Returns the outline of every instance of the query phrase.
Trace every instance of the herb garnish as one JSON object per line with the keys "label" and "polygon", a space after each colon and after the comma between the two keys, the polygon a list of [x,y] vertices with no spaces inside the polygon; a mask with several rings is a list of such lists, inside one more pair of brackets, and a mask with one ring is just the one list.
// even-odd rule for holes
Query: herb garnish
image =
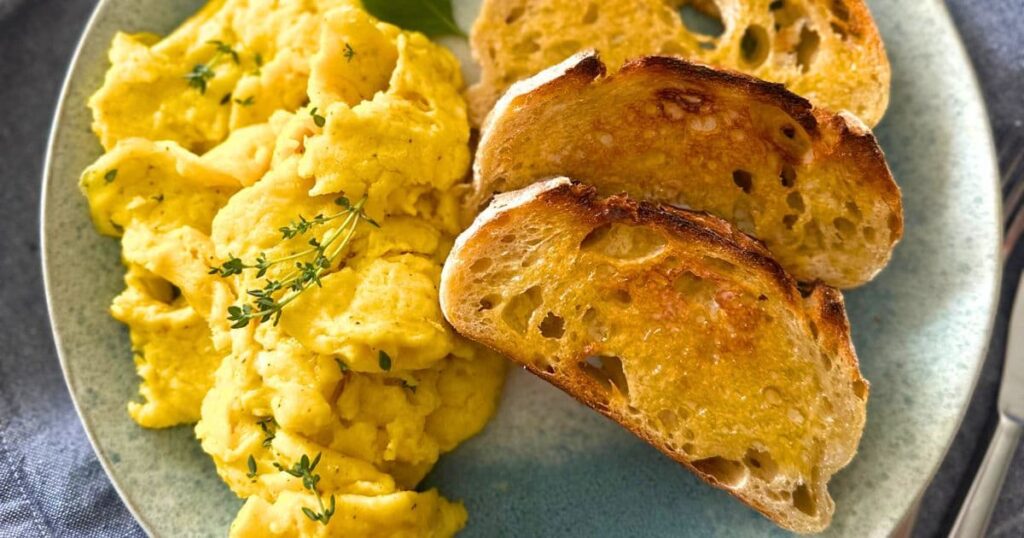
{"label": "herb garnish", "polygon": [[324,116],[317,114],[318,109],[319,108],[315,107],[310,110],[310,114],[313,118],[314,122],[317,127],[324,127],[326,120]]}
{"label": "herb garnish", "polygon": [[253,455],[251,453],[248,457],[247,464],[249,472],[247,474],[247,478],[254,478],[257,473],[257,465]]}
{"label": "herb garnish", "polygon": [[303,454],[299,462],[295,463],[290,470],[275,462],[275,467],[297,478],[301,478],[304,488],[315,494],[319,507],[319,512],[315,512],[310,508],[302,507],[303,513],[313,521],[319,521],[326,526],[334,513],[336,506],[334,494],[332,494],[329,501],[330,507],[326,508],[317,486],[321,477],[313,472],[320,461],[322,454],[318,454],[311,462],[307,455]]}
{"label": "herb garnish", "polygon": [[276,423],[273,417],[268,416],[266,417],[262,417],[257,420],[257,423],[264,433],[265,437],[261,445],[265,447],[270,447],[276,435],[274,431],[271,429],[272,425],[276,427]]}
{"label": "herb garnish", "polygon": [[392,361],[390,356],[384,351],[380,349],[378,359],[379,366],[382,370],[386,371],[390,371],[392,365]]}
{"label": "herb garnish", "polygon": [[347,62],[351,62],[351,61],[355,54],[354,50],[349,43],[346,42],[345,45],[343,54]]}
{"label": "herb garnish", "polygon": [[209,63],[212,64],[219,60],[221,56],[226,55],[230,56],[235,64],[239,64],[239,54],[228,44],[219,40],[212,40],[207,42],[209,44],[216,45],[216,53]]}
{"label": "herb garnish", "polygon": [[103,177],[106,183],[112,183],[116,178],[118,173],[118,169],[111,169],[105,173]]}
{"label": "herb garnish", "polygon": [[236,98],[233,102],[244,107],[248,107],[254,105],[254,96],[250,96],[246,98],[241,100]]}
{"label": "herb garnish", "polygon": [[315,227],[340,218],[345,218],[338,228],[325,234],[321,240],[312,237],[308,242],[311,248],[277,259],[268,259],[264,253],[259,254],[254,263],[248,264],[233,255],[219,267],[211,267],[209,273],[225,277],[242,274],[246,269],[255,269],[257,278],[263,278],[269,269],[276,265],[294,261],[295,269],[288,273],[279,280],[267,279],[262,289],[250,289],[245,293],[254,298],[252,304],[235,305],[228,307],[228,321],[232,322],[231,328],[242,328],[257,319],[262,322],[273,320],[274,326],[279,322],[283,308],[312,285],[322,286],[321,278],[331,267],[349,243],[360,221],[379,227],[379,225],[362,211],[366,200],[365,196],[353,206],[343,195],[334,202],[344,210],[329,216],[320,214],[309,220],[300,215],[299,220],[279,229],[284,240],[291,239],[305,234]]}
{"label": "herb garnish", "polygon": [[336,357],[334,359],[340,370],[343,373],[348,372],[349,368],[346,363],[343,362],[340,358]]}
{"label": "herb garnish", "polygon": [[232,95],[232,93],[228,92],[230,93],[225,94],[220,101],[219,105],[224,105],[231,101]]}
{"label": "herb garnish", "polygon": [[199,90],[200,94],[205,94],[207,87],[207,82],[215,76],[214,72],[207,64],[196,64],[190,72],[186,74],[184,78],[188,81],[188,85]]}

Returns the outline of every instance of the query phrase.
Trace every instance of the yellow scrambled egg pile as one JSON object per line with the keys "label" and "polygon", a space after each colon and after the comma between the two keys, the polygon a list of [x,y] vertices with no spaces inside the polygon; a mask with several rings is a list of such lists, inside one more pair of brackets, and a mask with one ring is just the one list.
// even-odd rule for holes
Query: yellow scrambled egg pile
{"label": "yellow scrambled egg pile", "polygon": [[[129,403],[129,413],[141,426],[159,428],[196,422],[195,432],[226,484],[246,501],[231,528],[231,536],[451,536],[465,524],[466,509],[431,492],[413,490],[441,455],[481,429],[495,410],[505,368],[499,358],[459,338],[443,320],[437,297],[441,265],[457,232],[461,183],[469,166],[469,131],[458,63],[450,53],[421,36],[372,19],[352,0],[215,0],[167,37],[120,34],[113,41],[105,84],[90,100],[96,133],[107,152],[84,172],[80,182],[99,232],[121,238],[126,288],[112,303],[112,315],[128,326],[141,386],[141,401]],[[282,233],[297,223],[342,214],[358,200],[365,204],[344,250],[321,269],[317,281],[280,310],[280,316],[240,325],[229,319],[229,310],[253,303],[251,292],[295,269],[288,262],[260,274],[254,269],[216,271],[230,260],[284,259],[298,262],[344,223],[330,217],[298,234]]]}

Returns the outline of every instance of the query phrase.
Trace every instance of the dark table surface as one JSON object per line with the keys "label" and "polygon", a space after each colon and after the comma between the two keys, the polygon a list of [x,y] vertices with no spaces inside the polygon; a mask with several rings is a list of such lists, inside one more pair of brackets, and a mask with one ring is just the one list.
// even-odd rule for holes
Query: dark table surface
{"label": "dark table surface", "polygon": [[[110,535],[136,534],[138,530],[125,526],[121,506],[116,514],[95,514],[99,510],[110,510],[112,490],[100,477],[103,473],[91,452],[78,441],[84,438],[62,380],[49,329],[40,271],[38,234],[40,182],[47,134],[62,80],[76,41],[96,0],[28,0],[0,21],[0,262],[0,408],[11,415],[0,416],[0,431],[4,421],[37,420],[38,428],[9,428],[26,438],[0,440],[23,448],[18,452],[0,444],[0,457],[23,459],[24,476],[0,477],[0,486],[33,489],[36,499],[53,493],[73,500],[58,510],[36,514],[40,523],[17,531],[17,535],[65,535],[69,528],[97,530]],[[986,97],[997,143],[1016,140],[1017,151],[1024,151],[1024,0],[947,0],[976,68]],[[988,358],[966,417],[946,459],[924,497],[914,536],[938,536],[946,534],[984,453],[985,444],[995,425],[995,401],[1005,341],[1007,312],[1024,260],[1023,249],[1009,258],[1005,274],[1001,308]],[[1003,537],[1024,537],[1024,448],[1017,455],[994,515],[989,535]],[[48,483],[31,470],[60,464],[73,465],[98,479]],[[12,381],[29,375],[37,381],[32,387]],[[0,537],[16,532],[0,524]]]}

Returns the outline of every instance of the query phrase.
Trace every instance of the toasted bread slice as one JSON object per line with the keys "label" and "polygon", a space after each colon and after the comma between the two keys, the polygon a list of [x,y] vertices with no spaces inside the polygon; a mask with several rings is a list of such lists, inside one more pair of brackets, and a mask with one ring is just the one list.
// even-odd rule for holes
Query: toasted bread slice
{"label": "toasted bread slice", "polygon": [[440,288],[441,309],[455,330],[502,353],[623,426],[715,486],[725,489],[784,528],[799,532],[817,532],[829,525],[834,508],[826,483],[853,458],[864,426],[868,384],[860,375],[840,292],[824,285],[812,286],[805,297],[761,245],[718,218],[675,208],[635,202],[620,194],[600,200],[594,188],[558,177],[497,198],[457,240],[443,271]]}
{"label": "toasted bread slice", "polygon": [[602,194],[627,193],[635,197],[710,212],[765,242],[784,268],[801,281],[821,281],[843,289],[865,283],[886,265],[903,229],[902,198],[874,136],[854,117],[820,110],[778,85],[668,57],[648,57],[632,61],[615,74],[604,76],[604,67],[595,53],[583,53],[514,86],[499,102],[483,129],[474,166],[474,205],[480,208],[493,193],[517,189],[537,180],[561,175],[592,184]]}
{"label": "toasted bread slice", "polygon": [[[604,54],[613,70],[632,58],[658,54],[678,56],[744,72],[766,80],[781,83],[820,106],[836,111],[849,110],[873,127],[881,120],[889,101],[890,68],[881,38],[864,0],[485,0],[471,33],[471,50],[481,66],[481,81],[469,90],[471,116],[477,125],[511,83],[530,76],[582,50],[595,49]],[[686,3],[722,23],[722,35],[712,36],[690,31],[676,9]]]}

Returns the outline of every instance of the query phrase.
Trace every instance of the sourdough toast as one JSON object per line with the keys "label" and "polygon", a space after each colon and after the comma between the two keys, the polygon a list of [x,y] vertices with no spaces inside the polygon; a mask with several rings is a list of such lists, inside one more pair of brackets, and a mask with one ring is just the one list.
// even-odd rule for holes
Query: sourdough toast
{"label": "sourdough toast", "polygon": [[713,213],[766,243],[783,267],[801,281],[820,281],[843,289],[866,283],[886,265],[904,229],[901,196],[874,135],[854,117],[818,109],[779,85],[669,57],[645,57],[630,62],[609,76],[596,53],[582,53],[513,86],[498,103],[483,128],[474,166],[474,191],[470,205],[481,208],[493,193],[518,189],[537,180],[562,175],[594,185],[602,195],[625,192],[638,199],[656,201]]}
{"label": "sourdough toast", "polygon": [[593,187],[557,178],[498,196],[457,240],[443,271],[440,290],[441,309],[457,332],[497,350],[623,426],[711,484],[728,491],[781,526],[797,532],[817,532],[828,526],[835,507],[826,487],[830,478],[853,458],[865,423],[868,384],[860,375],[840,292],[823,284],[808,288],[805,295],[759,244],[720,219],[701,213],[633,201],[621,194],[601,199]]}
{"label": "sourdough toast", "polygon": [[[890,68],[881,38],[864,0],[485,0],[471,33],[471,50],[481,66],[481,81],[469,90],[471,115],[477,126],[505,90],[515,81],[526,78],[582,50],[596,49],[606,57],[612,71],[630,59],[647,55],[673,55],[744,72],[766,80],[785,84],[790,90],[827,109],[852,111],[871,127],[879,123],[889,100]],[[689,30],[676,9],[686,4],[721,23],[721,34],[716,36]]]}

